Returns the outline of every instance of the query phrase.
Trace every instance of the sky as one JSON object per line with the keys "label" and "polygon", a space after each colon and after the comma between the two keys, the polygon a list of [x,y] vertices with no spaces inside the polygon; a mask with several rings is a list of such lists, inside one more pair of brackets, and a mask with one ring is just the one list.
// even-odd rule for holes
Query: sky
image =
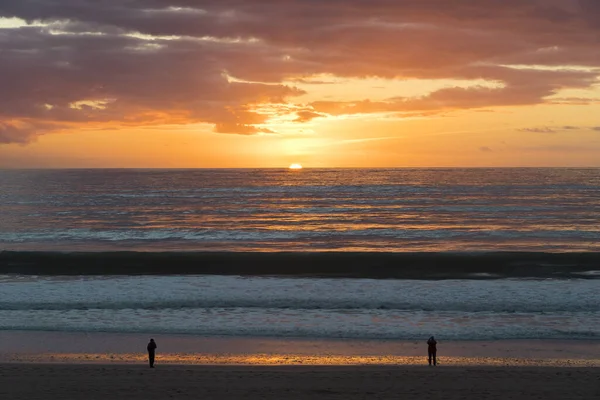
{"label": "sky", "polygon": [[507,167],[515,166],[600,167],[600,0],[90,0],[4,0],[0,2],[0,168],[187,168],[286,167],[295,162],[307,167]]}

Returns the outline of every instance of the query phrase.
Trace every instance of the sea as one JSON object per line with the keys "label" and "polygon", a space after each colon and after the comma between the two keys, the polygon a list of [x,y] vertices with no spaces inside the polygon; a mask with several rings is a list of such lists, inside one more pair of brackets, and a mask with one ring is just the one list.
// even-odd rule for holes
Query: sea
{"label": "sea", "polygon": [[218,253],[285,253],[290,257],[304,253],[365,254],[364,271],[374,268],[367,255],[387,253],[430,254],[423,263],[435,263],[435,254],[509,254],[518,261],[519,254],[542,254],[546,259],[561,255],[561,270],[577,269],[578,275],[551,275],[521,276],[517,261],[501,275],[453,275],[453,269],[462,270],[460,265],[445,264],[444,279],[419,278],[419,270],[431,266],[418,263],[401,267],[414,269],[411,279],[317,276],[291,272],[285,261],[268,275],[252,274],[254,266],[248,265],[247,274],[162,273],[158,274],[56,274],[48,267],[43,274],[20,271],[0,260],[0,331],[102,332],[194,335],[202,337],[270,337],[353,340],[420,340],[434,334],[440,340],[500,340],[531,339],[600,340],[600,263],[592,262],[582,268],[576,255],[600,252],[600,169],[558,169],[508,168],[503,169],[335,169],[73,170],[0,170],[0,254],[85,252],[98,255],[98,263],[111,263],[101,255],[130,251],[135,261],[136,254],[213,252]]}

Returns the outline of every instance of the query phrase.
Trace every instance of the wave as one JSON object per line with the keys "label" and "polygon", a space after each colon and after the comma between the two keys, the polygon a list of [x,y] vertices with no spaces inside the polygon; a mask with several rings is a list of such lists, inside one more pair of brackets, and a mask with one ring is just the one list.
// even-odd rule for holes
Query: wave
{"label": "wave", "polygon": [[380,310],[426,312],[502,313],[561,313],[584,312],[600,312],[600,304],[593,302],[556,303],[522,302],[497,303],[492,300],[488,302],[447,301],[443,303],[425,302],[417,302],[412,303],[387,301],[343,299],[208,299],[145,301],[105,301],[27,302],[0,302],[0,311],[67,311],[90,310],[146,310],[223,309],[227,310],[260,309],[267,311],[295,310],[356,311],[367,312]]}
{"label": "wave", "polygon": [[476,252],[440,253],[333,252],[127,252],[22,252],[0,251],[0,274],[46,275],[220,275],[310,277],[437,280],[442,279],[503,279],[508,278],[599,279],[600,253],[593,252],[579,253]]}
{"label": "wave", "polygon": [[[463,224],[463,228],[431,228],[414,225],[402,229],[387,227],[390,221],[379,217],[366,225],[371,227],[363,229],[346,229],[343,223],[348,221],[347,217],[336,220],[329,218],[328,224],[339,227],[323,227],[318,230],[304,228],[295,221],[274,220],[268,219],[246,221],[247,225],[254,226],[247,229],[221,229],[213,228],[197,229],[189,227],[174,229],[150,229],[146,227],[135,227],[125,226],[121,229],[101,229],[97,230],[85,228],[62,229],[58,230],[51,229],[25,232],[0,232],[0,244],[48,242],[94,241],[120,243],[131,241],[161,242],[180,241],[207,243],[224,241],[233,243],[253,241],[266,243],[281,241],[301,240],[328,241],[334,244],[342,240],[356,240],[376,243],[381,240],[445,240],[450,241],[465,240],[490,242],[500,240],[539,241],[560,239],[560,240],[600,241],[600,230],[575,230],[570,228],[549,230],[537,230],[514,228],[487,230]],[[287,229],[274,229],[278,227]]]}
{"label": "wave", "polygon": [[[0,326],[0,330],[7,331],[65,332],[112,333],[122,333],[194,335],[206,337],[248,337],[317,339],[349,339],[372,340],[413,340],[420,341],[431,332],[425,332],[389,331],[385,332],[337,331],[316,331],[302,328],[286,329],[252,328],[237,331],[215,328],[201,328],[157,327],[146,327],[126,326],[118,327],[69,326],[61,325],[50,326],[44,325],[14,325],[12,326]],[[551,330],[526,328],[500,332],[475,330],[471,331],[444,332],[443,340],[448,341],[519,340],[534,339],[551,340],[595,340],[600,339],[600,333],[592,331],[578,330]]]}

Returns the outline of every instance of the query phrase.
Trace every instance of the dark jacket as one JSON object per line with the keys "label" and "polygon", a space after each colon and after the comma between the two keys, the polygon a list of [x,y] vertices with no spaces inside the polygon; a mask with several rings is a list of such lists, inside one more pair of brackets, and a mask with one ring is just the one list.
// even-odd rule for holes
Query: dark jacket
{"label": "dark jacket", "polygon": [[437,348],[436,350],[437,341],[434,339],[430,338],[427,342],[428,346],[428,351],[434,353],[432,352],[436,352]]}
{"label": "dark jacket", "polygon": [[149,352],[154,352],[157,347],[156,343],[154,341],[150,341],[147,346],[148,353]]}

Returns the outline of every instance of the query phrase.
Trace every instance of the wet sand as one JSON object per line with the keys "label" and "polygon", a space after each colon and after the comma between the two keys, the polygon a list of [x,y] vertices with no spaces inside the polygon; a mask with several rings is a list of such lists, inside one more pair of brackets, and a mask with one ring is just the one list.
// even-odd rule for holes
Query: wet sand
{"label": "wet sand", "polygon": [[596,341],[535,341],[439,342],[439,367],[427,367],[423,353],[423,342],[277,339],[259,338],[208,338],[180,335],[154,335],[159,346],[156,369],[149,369],[144,351],[148,335],[104,333],[0,332],[0,399],[20,400],[87,399],[322,399],[584,399],[600,399],[600,344]]}
{"label": "wet sand", "polygon": [[467,399],[598,399],[600,395],[599,370],[592,368],[511,367],[479,367],[351,366],[342,367],[290,366],[269,367],[251,366],[190,366],[160,365],[153,370],[144,365],[94,364],[12,364],[0,364],[0,398],[13,400],[58,399],[130,399],[309,399]]}
{"label": "wet sand", "polygon": [[[146,343],[150,337],[155,338],[158,344],[157,361],[162,364],[313,365],[423,365],[426,361],[426,344],[422,341],[331,340],[315,339],[233,337],[203,337],[192,335],[174,335],[118,333],[0,331],[0,362],[22,362],[45,363],[50,362],[73,363],[144,363]],[[442,341],[438,345],[438,358],[441,365],[518,366],[595,367],[600,365],[600,341],[531,340],[509,341]]]}

